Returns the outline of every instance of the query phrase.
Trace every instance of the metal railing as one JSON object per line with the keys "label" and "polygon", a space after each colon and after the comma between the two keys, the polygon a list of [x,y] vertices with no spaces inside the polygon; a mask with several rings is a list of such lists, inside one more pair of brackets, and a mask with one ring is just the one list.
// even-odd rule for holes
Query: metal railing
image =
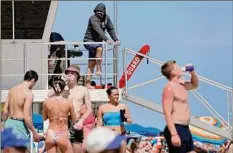
{"label": "metal railing", "polygon": [[[216,119],[218,119],[221,124],[225,127],[227,131],[231,131],[232,135],[232,140],[233,138],[233,92],[233,88],[220,83],[216,81],[211,80],[205,77],[198,75],[199,80],[203,82],[222,90],[226,91],[227,95],[227,119],[228,117],[227,121],[222,117],[206,99],[196,90],[191,91],[192,94],[205,106]],[[157,77],[154,79],[139,83],[130,87],[128,87],[127,74],[127,66],[126,61],[127,57],[127,53],[136,56],[134,55],[139,55],[143,57],[148,59],[151,62],[160,66],[165,62],[158,60],[146,55],[142,54],[130,49],[126,48],[124,48],[123,51],[122,56],[123,54],[123,71],[125,75],[125,83],[124,92],[125,98],[127,101],[128,90],[143,86],[144,85],[163,79],[165,77],[161,76]],[[156,106],[153,107],[159,112],[161,112],[160,108],[156,108],[158,107]],[[190,76],[189,74],[185,74],[186,76]],[[134,102],[137,104],[138,104],[138,102]],[[143,105],[139,104],[140,105],[144,107]]]}
{"label": "metal railing", "polygon": [[[92,59],[93,60],[103,60],[102,65],[104,68],[104,73],[101,73],[101,77],[100,78],[102,83],[102,77],[104,76],[105,87],[107,87],[108,79],[113,78],[113,85],[115,86],[119,85],[117,84],[118,76],[118,48],[119,44],[117,43],[113,43],[109,44],[106,42],[72,42],[60,41],[58,42],[50,42],[42,43],[36,42],[26,43],[20,42],[18,43],[23,43],[24,47],[23,48],[23,57],[19,58],[4,58],[0,59],[4,62],[5,61],[22,61],[24,66],[24,71],[21,73],[14,73],[8,74],[3,72],[1,75],[3,77],[7,77],[11,76],[14,77],[19,76],[23,76],[25,73],[27,69],[28,64],[29,60],[31,62],[36,61],[40,63],[51,61],[65,60],[65,67],[66,69],[68,65],[68,61],[83,61]],[[47,46],[56,45],[65,45],[65,57],[59,58],[38,58],[34,59],[26,58],[26,56],[28,53],[27,46],[28,44],[43,45],[49,45]],[[83,45],[86,44],[101,44],[103,47],[103,57],[101,58],[85,58],[81,57],[75,58],[74,57],[70,58],[68,56],[68,50],[67,46],[70,45]],[[60,75],[64,75],[64,71],[62,74],[52,74],[45,70],[43,70],[43,73],[38,73],[39,76],[47,76]],[[113,51],[112,57],[108,57],[108,51]],[[114,73],[108,73],[108,69],[111,65],[112,67],[112,72]],[[87,63],[80,63],[80,65],[87,65]],[[89,74],[83,74],[83,73],[80,75],[86,76]],[[109,47],[109,46],[114,46],[110,48]],[[94,72],[92,75],[95,76]],[[48,48],[48,53],[49,51],[49,46]],[[45,88],[48,89],[48,86]],[[113,62],[108,62],[111,61]]]}

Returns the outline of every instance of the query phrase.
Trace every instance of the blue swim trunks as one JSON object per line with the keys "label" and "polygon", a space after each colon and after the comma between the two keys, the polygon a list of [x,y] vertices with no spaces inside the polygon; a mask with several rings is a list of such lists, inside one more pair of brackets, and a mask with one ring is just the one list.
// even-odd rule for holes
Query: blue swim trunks
{"label": "blue swim trunks", "polygon": [[186,125],[175,124],[176,129],[179,136],[181,140],[181,144],[183,144],[179,147],[173,146],[171,142],[171,135],[169,130],[167,126],[166,126],[164,130],[164,134],[166,141],[168,145],[169,151],[169,153],[186,153],[192,151],[194,151],[194,146],[191,131],[190,133],[189,127],[190,126]]}
{"label": "blue swim trunks", "polygon": [[[4,129],[7,128],[11,128],[13,129],[13,133],[18,137],[16,138],[26,139],[30,139],[30,133],[26,126],[26,125],[23,119],[20,119],[8,118],[5,123],[4,125]],[[30,143],[27,146],[29,150],[30,148]]]}
{"label": "blue swim trunks", "polygon": [[102,47],[102,44],[84,44],[84,46],[89,52],[89,58],[96,58],[96,50],[98,47]]}

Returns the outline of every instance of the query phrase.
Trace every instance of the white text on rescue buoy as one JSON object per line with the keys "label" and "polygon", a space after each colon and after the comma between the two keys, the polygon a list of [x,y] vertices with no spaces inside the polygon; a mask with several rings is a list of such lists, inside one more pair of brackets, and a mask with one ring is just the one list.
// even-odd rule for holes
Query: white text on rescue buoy
{"label": "white text on rescue buoy", "polygon": [[129,75],[133,75],[131,74],[133,73],[140,62],[141,60],[137,55],[131,63],[127,70],[127,74]]}

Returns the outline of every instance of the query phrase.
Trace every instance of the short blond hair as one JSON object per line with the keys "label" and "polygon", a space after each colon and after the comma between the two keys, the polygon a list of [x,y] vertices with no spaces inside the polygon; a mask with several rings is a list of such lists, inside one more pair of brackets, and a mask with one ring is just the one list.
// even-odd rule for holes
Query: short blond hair
{"label": "short blond hair", "polygon": [[162,65],[161,70],[161,72],[163,76],[165,76],[168,80],[170,78],[171,72],[173,69],[173,65],[177,62],[175,60],[171,60],[166,62]]}

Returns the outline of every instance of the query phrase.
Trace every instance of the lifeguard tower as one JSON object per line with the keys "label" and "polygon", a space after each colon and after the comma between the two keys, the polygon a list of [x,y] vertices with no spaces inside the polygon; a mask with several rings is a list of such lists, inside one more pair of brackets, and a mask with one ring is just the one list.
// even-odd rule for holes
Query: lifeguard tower
{"label": "lifeguard tower", "polygon": [[[67,61],[71,60],[81,66],[86,65],[88,59],[83,56],[76,58],[68,58],[68,46],[75,45],[83,46],[84,42],[68,42],[64,41],[54,42],[50,42],[50,37],[59,1],[48,1],[44,2],[36,1],[9,1],[5,2],[1,2],[2,14],[2,52],[1,63],[2,67],[1,80],[2,81],[1,86],[2,90],[1,95],[1,101],[4,101],[9,89],[13,86],[23,81],[21,80],[26,71],[31,69],[36,71],[39,75],[39,79],[33,91],[35,97],[34,99],[33,112],[39,113],[40,109],[39,105],[43,101],[47,94],[49,88],[48,83],[48,76],[57,74],[49,73],[48,64],[48,56],[51,48],[56,45],[63,45],[65,48],[65,56],[61,60],[65,62],[65,69],[68,65]],[[103,57],[103,73],[101,77],[92,76],[102,84],[111,83],[116,86],[117,84],[117,66],[118,60],[117,55],[118,45],[110,45],[102,42],[105,51]],[[106,102],[108,99],[106,95],[106,89],[100,89],[96,90],[90,90],[91,98],[93,102]],[[86,67],[84,68],[80,67],[82,71],[86,71]],[[55,61],[60,59],[55,59],[49,58]],[[114,7],[116,10],[116,6],[114,2]],[[116,22],[116,13],[114,19]],[[85,78],[86,74],[82,74]]]}
{"label": "lifeguard tower", "polygon": [[[46,96],[49,89],[48,82],[48,75],[56,75],[48,72],[48,54],[52,45],[65,45],[65,56],[62,58],[53,60],[65,60],[65,67],[67,67],[68,60],[71,60],[80,65],[85,65],[85,61],[89,60],[83,56],[75,58],[69,58],[67,52],[69,45],[77,45],[82,46],[85,42],[68,42],[64,41],[56,42],[50,42],[49,38],[51,33],[59,1],[1,1],[1,8],[2,12],[1,17],[2,21],[1,28],[1,35],[2,39],[1,44],[1,101],[3,104],[10,88],[15,85],[21,82],[26,71],[32,69],[38,72],[39,76],[39,80],[33,90],[34,96],[33,112],[39,113],[41,108],[40,105]],[[105,89],[98,89],[90,90],[91,99],[96,110],[98,104],[107,102],[108,100],[106,93],[106,87],[109,82],[118,87],[119,76],[118,63],[118,55],[119,49],[117,45],[111,45],[101,42],[104,46],[103,61],[103,73],[101,78],[97,78],[101,83],[105,85]],[[233,119],[232,115],[233,109],[232,99],[233,91],[232,87],[226,86],[212,80],[199,76],[200,80],[228,92],[229,122],[225,121],[201,95],[196,91],[192,91],[196,96],[212,113],[218,119],[227,127],[223,130],[200,121],[192,117],[191,124],[193,125],[227,138],[233,139],[233,131],[232,129]],[[139,87],[145,84],[162,79],[164,77],[159,77],[128,88],[126,80],[126,86],[124,89],[120,89],[120,100],[123,99],[134,103],[160,113],[163,113],[161,106],[155,103],[136,96],[130,95],[127,91],[133,88]],[[160,66],[164,62],[139,53],[127,48],[123,49],[123,62],[124,72],[127,72],[125,60],[127,57],[127,53],[135,55],[139,55],[145,57],[150,61]],[[113,18],[117,32],[117,2],[114,0],[114,20]],[[85,76],[87,74],[81,74]]]}

